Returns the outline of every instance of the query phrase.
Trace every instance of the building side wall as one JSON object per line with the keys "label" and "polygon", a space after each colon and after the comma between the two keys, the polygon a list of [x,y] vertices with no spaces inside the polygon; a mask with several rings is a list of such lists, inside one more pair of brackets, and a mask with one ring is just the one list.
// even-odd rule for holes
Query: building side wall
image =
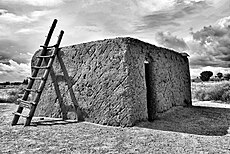
{"label": "building side wall", "polygon": [[156,114],[159,113],[166,111],[175,106],[187,106],[191,105],[190,75],[189,70],[189,65],[187,57],[185,57],[178,53],[161,48],[149,48],[144,50],[145,53],[148,53],[149,63],[152,73],[151,72],[153,83],[152,88],[154,98],[154,102],[153,102],[156,107]]}
{"label": "building side wall", "polygon": [[[131,118],[131,112],[129,98],[128,77],[128,68],[124,66],[125,59],[124,54],[126,51],[126,46],[122,39],[116,39],[112,40],[99,41],[82,44],[62,48],[60,52],[60,56],[68,72],[69,77],[68,79],[72,85],[71,87],[73,91],[77,102],[80,107],[83,116],[86,121],[102,124],[118,126],[129,126],[133,125]],[[44,91],[41,98],[41,102],[38,107],[37,115],[42,115],[56,117],[61,116],[61,111],[55,91],[53,87],[51,78],[49,77]],[[57,82],[58,82],[65,106],[66,113],[68,118],[72,119],[76,118],[75,112],[73,105],[73,100],[70,95],[70,91],[58,61],[56,60],[54,67]]]}
{"label": "building side wall", "polygon": [[[188,58],[174,51],[159,47],[137,40],[138,39],[129,38],[127,41],[130,50],[129,56],[132,62],[130,66],[132,68],[130,72],[130,76],[132,76],[132,89],[135,89],[133,93],[134,100],[139,103],[134,103],[133,106],[134,115],[137,115],[137,121],[139,117],[146,117],[144,116],[139,116],[139,114],[145,115],[143,112],[149,111],[153,112],[155,113],[148,113],[148,119],[153,119],[157,117],[157,115],[166,111],[175,106],[191,106],[191,94],[190,75]],[[144,62],[148,62],[148,71],[150,72],[145,72],[145,66]],[[147,105],[147,92],[148,94],[149,98],[148,107]],[[146,74],[149,78],[146,84]]]}
{"label": "building side wall", "polygon": [[126,53],[125,56],[125,65],[128,69],[128,83],[129,99],[127,99],[128,103],[126,104],[130,104],[132,121],[134,123],[139,121],[143,121],[148,119],[147,108],[147,97],[146,93],[147,93],[145,78],[145,70],[144,66],[145,56],[143,53],[140,53],[141,49],[141,45],[140,47],[139,44],[133,45],[129,44],[132,42],[127,41],[128,48]]}

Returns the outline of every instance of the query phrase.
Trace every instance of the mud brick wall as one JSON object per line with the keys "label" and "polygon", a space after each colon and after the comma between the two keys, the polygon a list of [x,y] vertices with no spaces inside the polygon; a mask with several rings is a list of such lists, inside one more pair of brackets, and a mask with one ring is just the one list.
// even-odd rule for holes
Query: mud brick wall
{"label": "mud brick wall", "polygon": [[151,74],[149,75],[152,81],[150,86],[152,92],[153,99],[152,103],[154,103],[156,115],[163,112],[168,110],[174,106],[191,106],[191,90],[190,80],[189,65],[187,57],[185,57],[175,52],[170,52],[166,49],[147,49],[150,53],[149,67]]}
{"label": "mud brick wall", "polygon": [[[87,43],[65,47],[60,50],[60,56],[68,72],[69,78],[72,84],[72,88],[75,94],[76,100],[79,105],[83,115],[86,121],[110,125],[120,125],[128,126],[133,124],[131,117],[131,111],[130,106],[132,106],[129,101],[130,96],[130,92],[128,88],[128,67],[124,66],[126,48],[126,44],[124,43],[124,39],[116,39],[114,40],[107,40]],[[38,107],[37,115],[54,116],[60,115],[60,109],[55,91],[52,85],[51,77],[49,77],[44,91],[41,98],[41,102]],[[62,94],[66,109],[65,110],[68,118],[76,118],[72,101],[73,101],[70,96],[68,90],[60,65],[56,59],[54,65],[54,69],[57,81],[59,85]]]}
{"label": "mud brick wall", "polygon": [[[185,106],[190,103],[191,99],[190,82],[188,59],[180,54],[176,52],[162,48],[131,38],[118,38],[92,42],[76,45],[64,47],[59,51],[59,56],[68,74],[68,78],[64,77],[63,71],[56,57],[53,67],[55,76],[53,80],[50,75],[42,95],[41,100],[36,111],[36,115],[54,117],[59,117],[64,116],[69,119],[78,119],[77,112],[74,107],[73,102],[78,104],[82,115],[85,120],[96,123],[117,126],[132,126],[138,121],[146,120],[151,116],[154,118],[157,114],[168,110],[174,106],[181,105]],[[57,99],[54,86],[54,79],[58,84],[58,88],[62,96],[61,100]],[[32,66],[36,61],[36,55],[40,55],[38,50],[32,59]],[[146,66],[143,61],[148,61],[149,65],[148,73],[146,71]],[[64,104],[61,111],[60,104],[60,100]],[[146,82],[146,75],[151,79]],[[152,98],[147,100],[147,93]],[[72,89],[74,96],[74,99],[70,92]],[[39,75],[44,74],[41,71]],[[37,83],[34,88],[38,87]],[[68,86],[67,81],[70,85],[72,86]]]}
{"label": "mud brick wall", "polygon": [[155,93],[156,111],[157,113],[163,112],[169,109],[174,106],[178,106],[180,105],[187,106],[191,105],[190,79],[189,69],[188,64],[187,58],[185,57],[178,56],[177,54],[173,52],[169,54],[165,49],[163,50],[156,50],[152,56],[154,58],[150,63],[154,75],[153,76],[154,83],[156,88],[154,93]]}
{"label": "mud brick wall", "polygon": [[[164,112],[175,106],[192,106],[191,95],[191,87],[189,65],[188,58],[177,52],[167,49],[159,47],[134,39],[130,38],[127,42],[128,46],[129,57],[131,57],[132,64],[128,66],[130,66],[132,73],[130,73],[133,78],[133,88],[135,92],[135,100],[141,102],[142,106],[142,111],[139,106],[132,106],[135,108],[132,110],[137,112],[133,114],[136,115],[141,112],[145,112],[147,107],[149,121],[150,120],[156,118],[159,114]],[[149,104],[145,107],[144,104]],[[148,70],[145,68],[148,67]],[[134,104],[137,105],[138,103]]]}

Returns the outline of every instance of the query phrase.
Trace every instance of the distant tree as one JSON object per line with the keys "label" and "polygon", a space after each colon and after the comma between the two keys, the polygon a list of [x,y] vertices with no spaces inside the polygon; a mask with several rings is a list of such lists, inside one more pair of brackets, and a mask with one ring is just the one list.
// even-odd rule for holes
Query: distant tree
{"label": "distant tree", "polygon": [[203,81],[209,81],[210,78],[213,74],[213,72],[209,71],[203,71],[200,75],[200,79]]}
{"label": "distant tree", "polygon": [[11,85],[21,85],[23,83],[19,82],[11,82]]}
{"label": "distant tree", "polygon": [[226,73],[228,74],[224,74],[224,79],[226,80],[230,80],[230,73]]}
{"label": "distant tree", "polygon": [[4,85],[8,85],[12,84],[8,81],[7,81],[2,84]]}
{"label": "distant tree", "polygon": [[219,72],[218,74],[217,72],[217,76],[220,80],[223,76],[223,74]]}

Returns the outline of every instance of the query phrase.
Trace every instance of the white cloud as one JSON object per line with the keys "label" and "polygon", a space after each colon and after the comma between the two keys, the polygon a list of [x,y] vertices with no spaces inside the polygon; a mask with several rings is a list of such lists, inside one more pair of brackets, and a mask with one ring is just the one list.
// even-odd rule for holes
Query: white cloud
{"label": "white cloud", "polygon": [[216,22],[216,25],[220,26],[221,28],[228,27],[230,24],[230,16],[226,17],[225,17],[221,19]]}
{"label": "white cloud", "polygon": [[138,0],[137,2],[141,9],[141,11],[147,13],[147,14],[150,13],[157,11],[165,11],[170,9],[174,9],[179,6],[177,5],[180,4],[181,4],[189,6],[194,5],[194,3],[204,2],[207,0],[160,0],[162,1],[156,0]]}
{"label": "white cloud", "polygon": [[175,2],[175,0],[160,0],[162,1],[156,0],[142,0],[138,1],[138,2],[143,9],[144,7],[143,11],[144,10],[147,12],[152,12],[162,10],[166,10],[174,6]]}
{"label": "white cloud", "polygon": [[36,19],[43,16],[47,15],[53,11],[48,10],[44,10],[42,11],[33,11],[30,15],[31,17]]}
{"label": "white cloud", "polygon": [[12,3],[25,4],[35,6],[48,6],[48,7],[61,5],[62,4],[64,3],[64,0],[2,0],[2,2],[7,3]]}
{"label": "white cloud", "polygon": [[0,15],[7,13],[7,10],[4,9],[0,9]]}
{"label": "white cloud", "polygon": [[74,28],[78,31],[88,31],[97,32],[102,30],[100,29],[96,26],[92,25],[94,26],[75,26]]}
{"label": "white cloud", "polygon": [[2,24],[11,23],[15,23],[20,22],[29,23],[33,21],[36,21],[41,17],[49,14],[51,11],[46,10],[40,11],[34,11],[26,15],[19,15],[9,12],[7,11],[9,10],[0,9],[0,22],[4,23]]}
{"label": "white cloud", "polygon": [[156,41],[161,45],[165,46],[165,47],[173,49],[179,52],[183,52],[189,49],[188,48],[188,47],[184,40],[184,39],[176,37],[177,36],[173,36],[170,32],[160,32],[156,33]]}
{"label": "white cloud", "polygon": [[[5,39],[17,41],[21,42],[22,39],[26,40],[30,42],[28,39],[29,35],[33,36],[34,39],[36,39],[36,36],[45,35],[44,33],[46,33],[49,25],[43,23],[47,22],[48,24],[47,17],[52,11],[50,10],[31,11],[27,13],[13,13],[9,11],[4,9],[0,9],[0,40]],[[45,21],[41,21],[42,18]],[[40,35],[37,34],[41,33],[40,34]],[[28,44],[33,44],[31,43],[30,43]]]}
{"label": "white cloud", "polygon": [[31,19],[27,16],[25,15],[19,16],[13,13],[11,13],[6,10],[0,10],[0,22],[5,23],[20,22],[31,22]]}
{"label": "white cloud", "polygon": [[195,32],[191,32],[192,36],[193,36],[192,40],[183,41],[184,40],[172,35],[169,33],[157,33],[157,37],[156,41],[160,44],[166,47],[175,49],[176,51],[180,51],[180,48],[187,50],[190,56],[189,58],[191,71],[191,77],[198,76],[203,71],[212,71],[215,75],[219,72],[226,74],[226,73],[230,73],[230,67],[229,69],[230,63],[229,61],[230,57],[229,53],[230,47],[230,17],[224,17],[216,22],[213,26],[208,26],[201,29]]}
{"label": "white cloud", "polygon": [[186,4],[190,4],[194,2],[203,2],[207,0],[181,0]]}
{"label": "white cloud", "polygon": [[29,34],[38,33],[39,31],[34,29],[24,28],[21,29],[15,32],[17,34]]}
{"label": "white cloud", "polygon": [[[6,38],[10,36],[11,34],[11,29],[7,26],[2,24],[1,26],[0,24],[0,40],[2,38]],[[12,37],[12,39],[13,39],[13,38]]]}
{"label": "white cloud", "polygon": [[25,2],[25,3],[36,6],[56,6],[62,4],[63,4],[63,0],[24,0]]}
{"label": "white cloud", "polygon": [[95,0],[97,1],[93,0],[84,0],[84,3],[82,4],[82,8],[84,8],[88,6],[97,4],[111,1],[112,0]]}
{"label": "white cloud", "polygon": [[23,79],[24,79],[30,75],[30,64],[22,64],[24,63],[19,64],[16,62],[12,60],[9,60],[9,65],[0,63],[0,82],[11,81],[23,81]]}
{"label": "white cloud", "polygon": [[175,49],[176,51],[180,51],[180,48],[188,51],[190,56],[190,63],[193,68],[196,67],[203,67],[207,66],[218,67],[228,68],[230,65],[229,61],[230,57],[229,53],[230,47],[230,41],[229,43],[230,35],[230,17],[226,17],[221,19],[218,22],[212,26],[211,25],[207,27],[206,26],[200,30],[195,32],[191,32],[193,39],[185,42],[184,40],[172,35],[169,33],[158,33],[157,38],[158,43],[166,47]]}

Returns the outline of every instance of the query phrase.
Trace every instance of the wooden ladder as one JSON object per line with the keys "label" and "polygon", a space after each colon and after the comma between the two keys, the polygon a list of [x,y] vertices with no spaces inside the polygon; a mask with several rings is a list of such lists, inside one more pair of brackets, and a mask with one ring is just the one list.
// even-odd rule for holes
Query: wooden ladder
{"label": "wooden ladder", "polygon": [[[43,48],[41,52],[40,56],[37,56],[38,59],[35,66],[31,67],[33,68],[32,76],[28,78],[30,79],[26,89],[22,98],[19,103],[19,105],[17,111],[13,113],[14,117],[12,121],[12,126],[17,124],[20,116],[21,116],[27,119],[26,120],[24,124],[24,126],[29,126],[34,115],[37,106],[39,101],[47,79],[53,64],[55,57],[56,56],[59,49],[59,46],[64,33],[62,29],[58,37],[57,43],[53,46],[48,46],[52,35],[55,28],[56,27],[57,19],[55,19],[52,25],[48,34],[45,42],[43,46],[39,46]],[[32,89],[35,80],[40,80],[40,84],[38,88],[39,89]],[[36,93],[33,101],[27,101],[29,96],[30,92],[32,92]],[[45,69],[44,73],[42,77],[37,76],[40,69]],[[24,108],[28,108],[29,110],[29,114],[27,115],[22,114],[22,112]],[[48,54],[48,50],[52,49],[50,48],[54,48],[51,54]],[[42,66],[42,63],[46,64],[46,66]]]}

